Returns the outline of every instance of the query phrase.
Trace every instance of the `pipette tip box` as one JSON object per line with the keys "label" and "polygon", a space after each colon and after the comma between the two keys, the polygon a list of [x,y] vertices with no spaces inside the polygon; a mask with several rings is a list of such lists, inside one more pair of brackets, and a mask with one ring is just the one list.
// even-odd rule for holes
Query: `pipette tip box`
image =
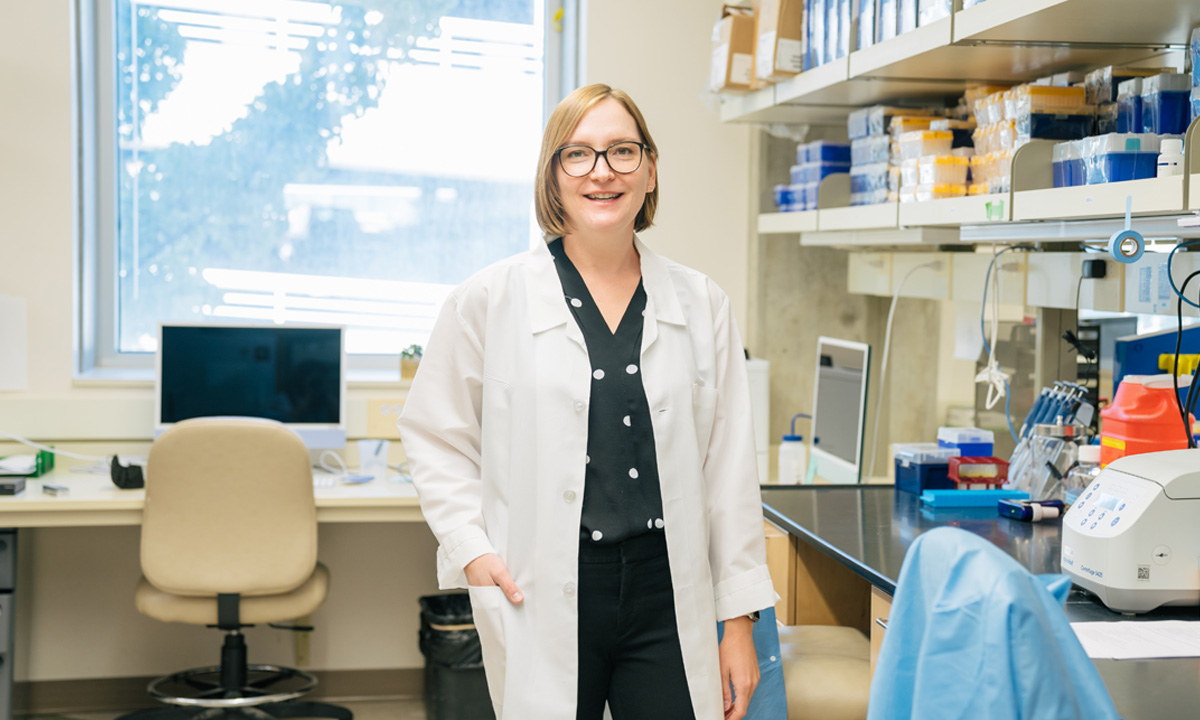
{"label": "pipette tip box", "polygon": [[1029,494],[1021,490],[925,490],[920,497],[922,503],[931,507],[943,508],[996,507],[1000,499],[1013,499],[1022,500],[1029,499]]}

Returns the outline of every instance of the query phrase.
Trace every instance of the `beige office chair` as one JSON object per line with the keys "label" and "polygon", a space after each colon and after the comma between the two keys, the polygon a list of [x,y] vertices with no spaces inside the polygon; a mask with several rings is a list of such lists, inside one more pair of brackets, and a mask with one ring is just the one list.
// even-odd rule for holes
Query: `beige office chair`
{"label": "beige office chair", "polygon": [[219,666],[188,670],[155,680],[147,687],[151,696],[168,705],[125,716],[142,720],[166,720],[236,716],[265,719],[290,717],[352,719],[349,710],[324,703],[295,701],[317,684],[314,676],[294,669],[247,664],[247,650],[241,628],[260,623],[274,623],[307,616],[322,604],[328,590],[329,571],[317,561],[316,514],[308,450],[296,433],[274,421],[246,418],[203,418],[180,422],[165,432],[153,445],[148,458],[141,542],[142,578],[135,592],[139,612],[162,621],[214,626],[226,632]]}
{"label": "beige office chair", "polygon": [[870,640],[856,628],[833,626],[803,625],[780,627],[779,636],[788,705],[788,720],[866,720],[870,690]]}

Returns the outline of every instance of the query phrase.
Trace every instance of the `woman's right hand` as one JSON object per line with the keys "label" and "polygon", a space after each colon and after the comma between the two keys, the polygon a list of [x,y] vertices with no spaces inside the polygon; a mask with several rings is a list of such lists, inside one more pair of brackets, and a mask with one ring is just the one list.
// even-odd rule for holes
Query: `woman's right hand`
{"label": "woman's right hand", "polygon": [[523,602],[523,595],[512,579],[507,567],[496,553],[488,553],[478,557],[466,565],[464,570],[469,586],[478,587],[484,587],[499,586],[512,603],[517,604]]}

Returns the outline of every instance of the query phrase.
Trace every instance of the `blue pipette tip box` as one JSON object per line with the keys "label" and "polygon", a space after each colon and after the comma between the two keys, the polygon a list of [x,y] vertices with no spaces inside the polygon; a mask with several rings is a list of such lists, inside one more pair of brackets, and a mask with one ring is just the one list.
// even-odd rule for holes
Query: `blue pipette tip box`
{"label": "blue pipette tip box", "polygon": [[1029,499],[1030,495],[1022,490],[926,490],[920,496],[922,504],[937,508],[996,507],[1000,499],[1020,500]]}

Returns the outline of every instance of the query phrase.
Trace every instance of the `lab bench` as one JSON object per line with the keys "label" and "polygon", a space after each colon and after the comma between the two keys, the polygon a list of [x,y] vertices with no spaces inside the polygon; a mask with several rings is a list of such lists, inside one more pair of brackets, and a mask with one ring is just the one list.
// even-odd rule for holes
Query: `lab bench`
{"label": "lab bench", "polygon": [[[907,549],[920,534],[937,527],[952,526],[977,534],[998,546],[1034,574],[1059,573],[1061,521],[1027,523],[1000,517],[993,508],[933,510],[922,507],[916,495],[895,491],[892,486],[762,486],[764,518],[791,536],[794,555],[789,564],[790,606],[782,616],[792,617],[794,624],[852,625],[871,635],[873,672],[891,600]],[[1190,716],[1200,704],[1200,658],[1133,661],[1093,660],[1116,706],[1126,720]],[[1200,619],[1195,608],[1168,608],[1130,618],[1109,610],[1090,595],[1074,587],[1063,609],[1071,622],[1091,621]]]}

